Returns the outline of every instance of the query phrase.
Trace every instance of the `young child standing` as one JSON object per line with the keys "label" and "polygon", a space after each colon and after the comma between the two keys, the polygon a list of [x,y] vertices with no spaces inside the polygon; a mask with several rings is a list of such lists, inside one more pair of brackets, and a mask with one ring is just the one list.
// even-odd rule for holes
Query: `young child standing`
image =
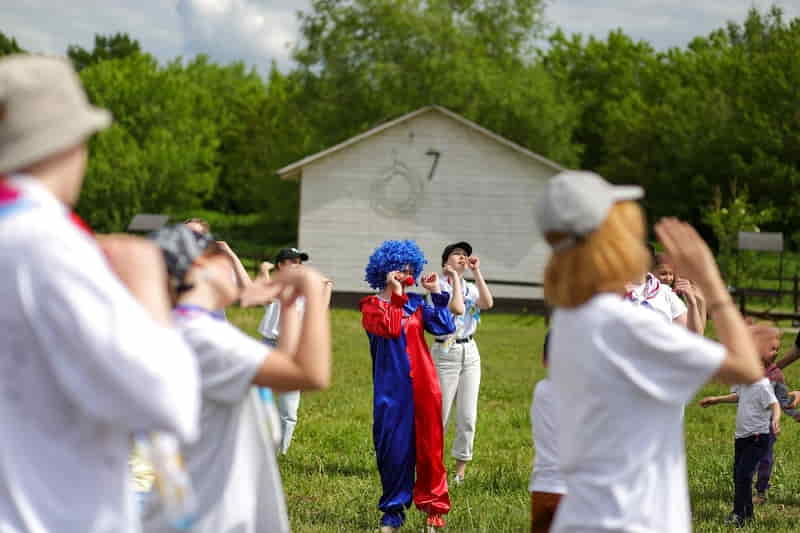
{"label": "young child standing", "polygon": [[[265,434],[263,405],[253,385],[281,390],[324,389],[329,382],[331,352],[329,324],[320,274],[306,268],[286,269],[269,282],[260,284],[263,300],[277,298],[286,313],[296,313],[295,304],[298,297],[304,297],[306,310],[297,340],[291,340],[283,329],[279,334],[297,349],[289,352],[280,344],[273,349],[250,337],[216,315],[214,311],[232,304],[241,293],[230,273],[230,258],[209,235],[198,234],[181,225],[160,229],[153,237],[164,253],[174,293],[176,320],[187,342],[193,348],[201,373],[202,407],[200,437],[196,443],[185,448],[185,460],[195,488],[199,516],[190,530],[196,533],[217,533],[234,530],[238,533],[280,533],[290,531],[272,443]],[[163,506],[156,500],[144,512],[144,532],[165,533],[173,531],[165,521]]]}
{"label": "young child standing", "polygon": [[[558,458],[558,448],[556,440],[557,430],[557,418],[552,383],[548,376],[538,382],[534,390],[530,414],[532,425],[533,440],[536,454],[529,486],[531,497],[531,533],[548,533],[561,499],[566,492],[566,484],[559,469]],[[543,353],[543,364],[547,369],[548,361],[549,332],[545,339]]]}
{"label": "young child standing", "polygon": [[[734,490],[734,499],[733,510],[729,518],[729,522],[742,527],[746,522],[754,519],[752,488],[755,474],[759,464],[770,452],[775,438],[780,432],[780,422],[781,408],[768,378],[764,377],[755,383],[748,385],[733,385],[731,394],[720,396],[703,398],[700,402],[702,408],[722,403],[737,403],[733,476]],[[760,351],[760,355],[765,368],[773,361],[775,354],[755,335]]]}
{"label": "young child standing", "polygon": [[[796,392],[789,392],[782,371],[774,362],[780,346],[780,329],[764,325],[755,325],[750,328],[753,334],[755,342],[766,368],[765,374],[771,385],[774,393],[782,411],[796,420],[800,419],[800,412],[795,408],[796,402],[795,396]],[[770,433],[767,450],[757,467],[756,495],[753,499],[754,504],[764,504],[767,500],[767,496],[774,464],[774,448],[777,438],[774,433]],[[717,403],[724,403],[717,397],[712,397],[701,400],[701,406],[705,407]]]}
{"label": "young child standing", "polygon": [[[446,246],[442,254],[443,275],[439,281],[441,291],[451,295],[450,308],[455,317],[456,331],[450,335],[437,336],[430,350],[436,366],[442,393],[442,415],[443,425],[446,430],[452,405],[456,402],[456,432],[451,454],[456,460],[455,485],[463,483],[467,463],[472,460],[481,372],[480,354],[474,338],[480,319],[480,312],[493,308],[493,297],[482,275],[479,256],[473,256],[471,244],[463,241]],[[476,282],[468,282],[462,278],[468,268],[472,271]]]}
{"label": "young child standing", "polygon": [[[278,394],[276,403],[280,421],[280,436],[279,451],[285,455],[288,451],[296,425],[300,399],[300,391],[286,391]],[[275,300],[265,304],[265,313],[259,325],[258,330],[267,345],[277,348],[279,341],[281,317],[281,301]],[[283,248],[276,254],[274,266],[277,272],[296,267],[309,260],[308,254],[295,248]],[[302,319],[304,312],[304,300],[301,296],[296,302],[295,307],[299,318]],[[330,304],[331,290],[331,283],[325,279],[324,287],[326,306]],[[269,270],[263,268],[259,279],[270,280]],[[294,348],[290,345],[289,350]]]}

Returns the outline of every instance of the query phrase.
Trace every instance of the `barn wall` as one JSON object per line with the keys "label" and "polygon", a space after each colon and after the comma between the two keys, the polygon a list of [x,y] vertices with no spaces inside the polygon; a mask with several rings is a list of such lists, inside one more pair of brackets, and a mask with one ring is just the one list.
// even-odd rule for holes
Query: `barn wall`
{"label": "barn wall", "polygon": [[[463,239],[470,242],[481,259],[485,278],[512,281],[541,281],[543,266],[549,250],[539,237],[534,220],[533,207],[544,181],[556,171],[436,111],[431,111],[310,164],[303,169],[299,245],[309,251],[314,265],[336,280],[336,291],[369,291],[362,274],[370,253],[383,240],[391,238],[413,238],[421,245],[433,269],[439,269],[441,249],[448,243]],[[500,297],[540,298],[540,290],[498,286],[492,290]],[[441,153],[435,174],[429,179],[434,158],[425,154],[432,149]]]}

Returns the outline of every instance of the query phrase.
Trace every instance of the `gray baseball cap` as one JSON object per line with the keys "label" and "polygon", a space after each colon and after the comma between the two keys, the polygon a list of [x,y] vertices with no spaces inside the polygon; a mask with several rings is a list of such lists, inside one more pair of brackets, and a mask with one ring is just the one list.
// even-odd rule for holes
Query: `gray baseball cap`
{"label": "gray baseball cap", "polygon": [[111,125],[111,116],[108,111],[92,106],[88,101],[78,76],[68,61],[56,58],[21,54],[15,54],[0,59],[0,173],[15,171],[85,142],[89,136]]}
{"label": "gray baseball cap", "polygon": [[560,173],[553,177],[546,185],[536,208],[536,217],[541,233],[556,232],[566,233],[573,238],[566,238],[553,248],[557,250],[565,249],[575,244],[580,239],[598,228],[605,220],[611,207],[618,202],[637,200],[644,196],[644,190],[638,186],[615,186],[593,172],[568,170]]}

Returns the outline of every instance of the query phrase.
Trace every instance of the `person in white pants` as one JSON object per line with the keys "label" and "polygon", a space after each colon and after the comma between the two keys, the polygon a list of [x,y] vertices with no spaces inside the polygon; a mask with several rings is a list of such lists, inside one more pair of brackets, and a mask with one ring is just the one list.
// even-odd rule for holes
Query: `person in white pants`
{"label": "person in white pants", "polygon": [[[295,428],[297,424],[297,416],[300,400],[300,391],[284,391],[277,394],[276,404],[280,420],[281,434],[279,447],[281,454],[286,454],[290,446]],[[277,347],[281,316],[281,305],[279,301],[275,300],[265,306],[265,313],[257,331],[263,336],[265,343],[273,347]],[[284,248],[279,251],[275,259],[275,267],[277,271],[300,265],[309,259],[308,254],[295,248]],[[274,265],[263,263],[259,279],[269,280],[269,270]],[[304,311],[304,299],[300,297],[295,306],[299,315],[298,325],[302,319]],[[329,304],[331,293],[331,281],[325,280],[326,300]]]}
{"label": "person in white pants", "polygon": [[[431,350],[438,372],[442,394],[442,414],[443,424],[446,429],[454,399],[456,404],[456,433],[451,455],[456,459],[455,485],[463,483],[467,463],[472,460],[474,439],[477,417],[477,406],[481,374],[479,350],[473,337],[479,323],[481,310],[489,310],[493,305],[493,298],[480,270],[480,259],[472,254],[471,244],[463,241],[446,246],[442,255],[442,266],[445,275],[440,278],[441,289],[451,294],[451,310],[455,316],[456,330],[454,334],[436,338]],[[472,271],[475,282],[466,282],[462,277],[467,268]],[[459,294],[464,298],[454,298]]]}

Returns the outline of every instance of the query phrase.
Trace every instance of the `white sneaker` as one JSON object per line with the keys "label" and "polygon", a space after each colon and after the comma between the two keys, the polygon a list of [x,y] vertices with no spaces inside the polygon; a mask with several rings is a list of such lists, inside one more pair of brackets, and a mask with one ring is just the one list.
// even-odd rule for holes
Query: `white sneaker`
{"label": "white sneaker", "polygon": [[461,486],[464,482],[464,477],[457,475],[456,474],[453,478],[453,485],[456,486]]}
{"label": "white sneaker", "polygon": [[394,533],[398,531],[399,531],[399,529],[389,525],[384,525],[380,527],[380,533]]}

